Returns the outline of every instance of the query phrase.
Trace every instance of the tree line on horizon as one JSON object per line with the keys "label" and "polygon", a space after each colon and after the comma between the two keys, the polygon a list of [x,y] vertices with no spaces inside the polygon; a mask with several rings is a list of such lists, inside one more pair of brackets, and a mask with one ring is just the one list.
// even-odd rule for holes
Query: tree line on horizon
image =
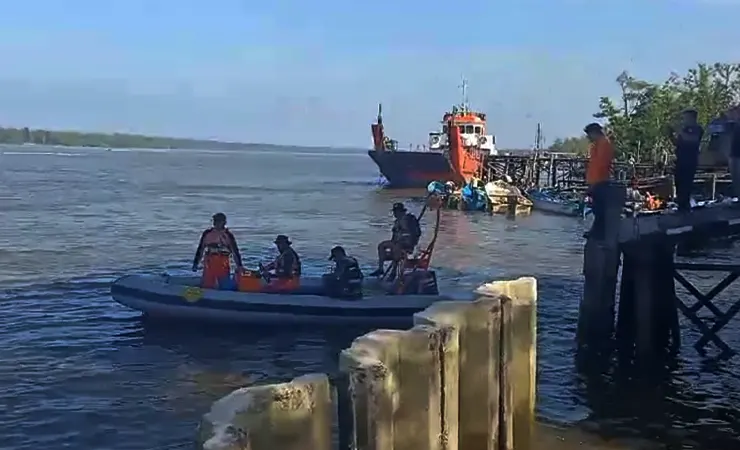
{"label": "tree line on horizon", "polygon": [[71,131],[63,131],[23,128],[10,128],[0,127],[0,144],[21,145],[26,144],[55,145],[75,147],[112,148],[192,149],[235,150],[241,150],[255,146],[262,147],[266,144],[251,144],[198,139],[150,136],[124,133],[94,133]]}
{"label": "tree line on horizon", "polygon": [[[654,83],[639,79],[624,71],[616,79],[620,89],[620,96],[617,100],[604,96],[599,99],[598,110],[593,117],[601,121],[615,148],[616,158],[622,160],[633,159],[638,162],[653,162],[662,161],[673,153],[667,131],[678,124],[681,111],[690,108],[697,110],[700,124],[705,127],[710,121],[740,102],[740,64],[724,63],[705,64],[701,63],[690,69],[683,75],[672,73],[665,81]],[[547,150],[556,152],[587,154],[589,144],[585,136],[557,138]]]}

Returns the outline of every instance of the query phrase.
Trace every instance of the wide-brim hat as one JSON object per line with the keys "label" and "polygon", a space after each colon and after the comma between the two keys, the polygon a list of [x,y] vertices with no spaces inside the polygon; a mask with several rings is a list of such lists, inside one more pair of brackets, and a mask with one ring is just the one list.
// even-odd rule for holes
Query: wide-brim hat
{"label": "wide-brim hat", "polygon": [[407,210],[404,204],[399,202],[395,203],[394,202],[392,209],[393,212],[398,211],[405,211]]}
{"label": "wide-brim hat", "polygon": [[293,244],[292,243],[288,237],[289,236],[283,235],[278,235],[275,240],[274,243],[276,244],[281,243],[285,243],[289,245]]}

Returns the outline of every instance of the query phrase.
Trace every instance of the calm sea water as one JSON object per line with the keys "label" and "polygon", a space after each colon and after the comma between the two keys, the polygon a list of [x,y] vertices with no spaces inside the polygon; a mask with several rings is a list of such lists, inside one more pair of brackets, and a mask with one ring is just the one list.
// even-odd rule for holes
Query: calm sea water
{"label": "calm sea water", "polygon": [[[370,265],[376,243],[389,234],[390,203],[403,200],[414,210],[421,207],[420,193],[383,191],[376,186],[377,172],[364,151],[290,148],[270,152],[158,151],[0,147],[0,361],[0,449],[170,449],[190,447],[198,419],[215,399],[236,387],[252,383],[286,379],[313,371],[335,372],[337,352],[364,330],[339,328],[262,329],[257,327],[211,328],[195,324],[146,323],[138,314],[111,301],[109,283],[123,273],[187,270],[198,238],[214,212],[224,211],[247,259],[252,263],[272,257],[272,241],[277,233],[289,234],[309,271],[324,271],[328,250],[338,243]],[[565,423],[581,423],[611,434],[648,437],[689,448],[698,440],[714,448],[727,448],[740,434],[737,406],[740,395],[737,360],[708,365],[688,345],[672,371],[645,379],[621,373],[590,375],[577,372],[573,362],[573,339],[581,282],[582,224],[573,219],[536,214],[515,220],[445,211],[434,262],[445,289],[462,292],[493,278],[530,275],[539,277],[539,410],[544,418]],[[738,350],[737,328],[723,333]],[[683,339],[692,343],[696,336],[687,331]]]}

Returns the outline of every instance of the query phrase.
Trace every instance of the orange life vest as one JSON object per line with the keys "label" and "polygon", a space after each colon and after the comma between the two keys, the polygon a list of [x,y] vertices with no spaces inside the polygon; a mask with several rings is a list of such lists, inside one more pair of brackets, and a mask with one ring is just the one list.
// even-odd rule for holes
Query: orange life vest
{"label": "orange life vest", "polygon": [[205,234],[203,238],[203,245],[206,254],[222,254],[229,255],[233,252],[232,245],[232,241],[229,235],[228,229],[225,228],[220,230],[215,228],[210,228]]}

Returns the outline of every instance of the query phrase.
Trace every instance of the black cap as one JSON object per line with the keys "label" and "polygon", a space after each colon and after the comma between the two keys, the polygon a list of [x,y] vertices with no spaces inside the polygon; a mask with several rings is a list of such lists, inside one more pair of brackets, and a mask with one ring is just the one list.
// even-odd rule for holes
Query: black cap
{"label": "black cap", "polygon": [[292,243],[286,235],[278,235],[275,240],[274,243],[276,244],[280,243],[284,243],[288,245],[291,245]]}
{"label": "black cap", "polygon": [[346,255],[346,252],[343,247],[339,246],[334,246],[331,250],[329,259],[330,261],[335,259],[335,256],[339,255],[342,256]]}
{"label": "black cap", "polygon": [[400,202],[396,202],[398,203],[394,203],[392,209],[393,212],[398,211],[406,211],[406,208],[404,204]]}
{"label": "black cap", "polygon": [[226,216],[224,213],[218,212],[220,213],[217,213],[212,216],[212,220],[215,222],[226,222]]}
{"label": "black cap", "polygon": [[601,132],[603,131],[603,127],[599,124],[594,122],[589,124],[584,128],[584,132],[588,134],[588,133],[595,132]]}

